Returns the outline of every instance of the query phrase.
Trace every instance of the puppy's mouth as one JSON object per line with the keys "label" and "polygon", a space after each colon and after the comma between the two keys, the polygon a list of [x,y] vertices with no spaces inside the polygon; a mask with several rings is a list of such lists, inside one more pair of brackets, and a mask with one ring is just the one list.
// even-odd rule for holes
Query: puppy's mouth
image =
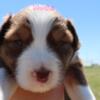
{"label": "puppy's mouth", "polygon": [[32,73],[32,77],[35,78],[38,83],[42,83],[43,84],[47,82],[48,82],[49,78],[51,74],[51,71],[44,68],[41,68],[41,69],[33,71]]}

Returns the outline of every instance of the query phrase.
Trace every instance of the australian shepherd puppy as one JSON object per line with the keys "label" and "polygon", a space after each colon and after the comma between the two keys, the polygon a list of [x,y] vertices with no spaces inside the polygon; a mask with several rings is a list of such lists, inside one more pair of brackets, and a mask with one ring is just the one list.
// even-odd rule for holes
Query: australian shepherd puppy
{"label": "australian shepherd puppy", "polygon": [[0,32],[0,62],[1,66],[0,71],[0,100],[9,100],[12,95],[16,89],[17,85],[24,89],[28,91],[41,93],[46,92],[56,87],[61,84],[64,84],[66,90],[71,100],[96,100],[87,82],[83,72],[83,66],[78,55],[77,50],[78,50],[80,46],[78,37],[75,28],[70,20],[66,19],[62,16],[53,8],[49,6],[43,5],[33,5],[35,6],[30,6],[24,9],[17,13],[18,14],[8,16],[5,21],[1,27]]}

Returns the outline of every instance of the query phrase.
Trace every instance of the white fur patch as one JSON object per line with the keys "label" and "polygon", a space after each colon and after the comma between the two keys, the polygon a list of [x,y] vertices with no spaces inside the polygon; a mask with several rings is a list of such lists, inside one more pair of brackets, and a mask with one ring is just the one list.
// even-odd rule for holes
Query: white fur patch
{"label": "white fur patch", "polygon": [[71,87],[69,86],[66,87],[66,88],[71,99],[72,100],[96,100],[96,99],[89,86],[75,85]]}
{"label": "white fur patch", "polygon": [[14,80],[13,80],[6,75],[6,73],[5,69],[1,68],[0,69],[0,100],[8,100],[8,97],[10,100],[10,98],[13,94],[15,91],[17,87],[17,85]]}
{"label": "white fur patch", "polygon": [[[39,50],[42,48],[38,49],[36,49],[31,47],[29,48],[28,49],[28,50],[24,52],[22,56],[20,56],[20,58],[18,62],[17,73],[17,79],[19,80],[17,80],[20,86],[27,90],[29,90],[35,92],[44,92],[51,89],[55,87],[59,84],[59,82],[61,79],[61,72],[60,72],[61,70],[59,66],[60,61],[57,59],[56,58],[53,53],[51,53],[47,52],[44,48],[44,51]],[[49,76],[49,80],[46,83],[42,84],[37,81],[36,78],[37,77],[32,77],[31,72],[37,70],[38,70],[43,66],[48,70],[49,70],[53,73]]]}
{"label": "white fur patch", "polygon": [[[19,85],[23,88],[30,91],[35,92],[45,92],[57,86],[60,82],[62,78],[61,71],[60,63],[61,63],[53,52],[48,49],[47,42],[47,35],[50,29],[53,22],[56,17],[53,13],[46,10],[41,10],[43,11],[37,10],[34,11],[32,8],[28,8],[27,13],[27,18],[30,20],[31,24],[32,34],[34,38],[34,40],[31,44],[20,56],[18,60],[17,67],[17,80]],[[39,70],[42,66],[46,69],[51,71],[51,73],[49,77],[47,82],[43,84],[44,83],[41,83],[37,82],[36,77],[32,77],[31,73],[36,70]]]}

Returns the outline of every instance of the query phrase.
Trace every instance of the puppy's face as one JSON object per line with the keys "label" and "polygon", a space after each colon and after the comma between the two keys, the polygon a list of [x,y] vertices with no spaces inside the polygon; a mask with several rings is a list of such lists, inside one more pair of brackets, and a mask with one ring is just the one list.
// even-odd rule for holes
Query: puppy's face
{"label": "puppy's face", "polygon": [[54,11],[48,7],[45,10],[45,7],[43,6],[38,8],[36,7],[30,7],[25,9],[14,16],[10,16],[1,28],[0,35],[0,58],[4,64],[4,65],[8,72],[9,73],[14,76],[15,79],[19,86],[20,86],[24,89],[34,92],[44,92],[48,91],[53,88],[54,88],[58,85],[61,84],[64,78],[64,74],[66,70],[65,70],[68,65],[70,62],[71,58],[74,53],[77,48],[78,50],[78,39],[75,30],[70,21],[65,21],[65,19],[63,18]]}

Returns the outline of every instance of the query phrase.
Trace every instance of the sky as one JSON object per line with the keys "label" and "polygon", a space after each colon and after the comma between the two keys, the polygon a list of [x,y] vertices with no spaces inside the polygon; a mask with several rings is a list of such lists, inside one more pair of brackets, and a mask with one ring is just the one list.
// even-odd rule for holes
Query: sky
{"label": "sky", "polygon": [[3,21],[3,17],[8,14],[11,13],[15,13],[19,11],[21,9],[26,7],[30,5],[37,4],[43,4],[50,5],[56,9],[57,9],[57,11],[67,19],[68,18],[70,18],[73,22],[75,26],[77,32],[81,43],[81,47],[79,51],[80,56],[86,64],[87,63],[96,63],[100,64],[100,0],[4,0],[0,1],[0,23],[4,22]]}

